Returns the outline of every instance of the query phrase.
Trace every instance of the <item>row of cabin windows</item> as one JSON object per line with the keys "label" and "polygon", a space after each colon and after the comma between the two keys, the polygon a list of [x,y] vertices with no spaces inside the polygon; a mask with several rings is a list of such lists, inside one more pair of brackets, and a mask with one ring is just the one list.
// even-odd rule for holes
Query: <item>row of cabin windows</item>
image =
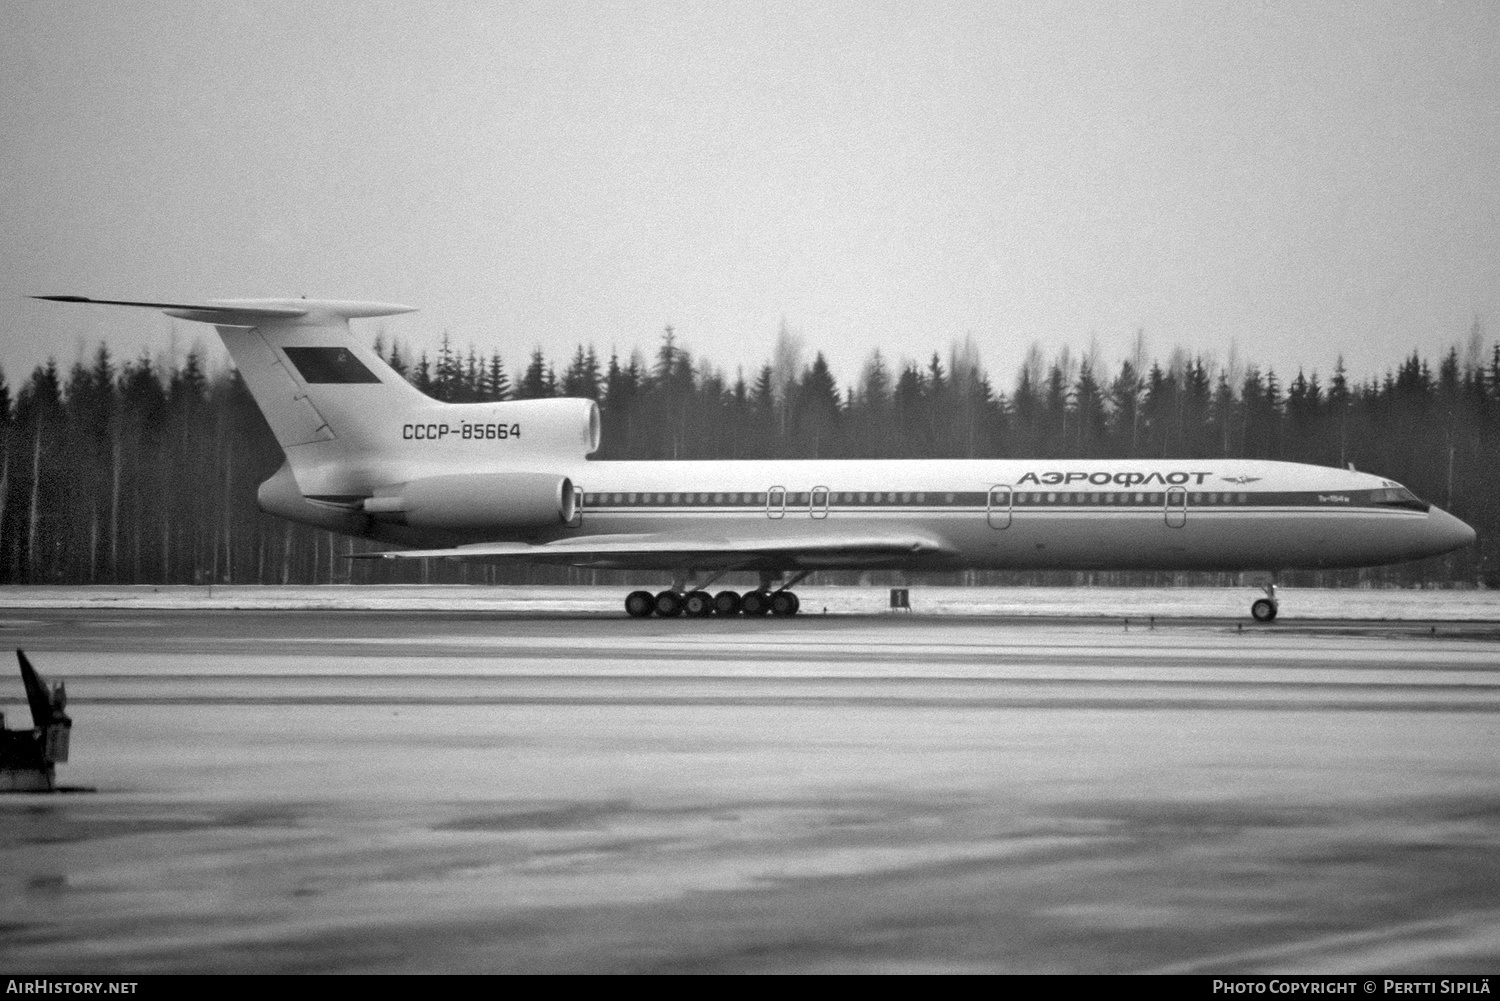
{"label": "row of cabin windows", "polygon": [[[764,506],[767,502],[767,493],[597,493],[585,495],[586,504],[615,506],[720,505],[743,506]],[[872,504],[983,504],[986,495],[982,492],[960,493],[863,492],[827,492],[827,502],[837,505]],[[787,506],[806,505],[812,502],[812,492],[784,492]],[[817,491],[819,504],[823,503],[824,491]]]}
{"label": "row of cabin windows", "polygon": [[[762,507],[767,503],[767,493],[592,493],[585,496],[586,506],[628,506],[713,505]],[[985,505],[988,495],[981,492],[916,493],[904,492],[828,492],[827,504],[839,506],[858,505]],[[1166,496],[1160,492],[1016,492],[1013,501],[1017,505],[1066,504],[1095,505],[1160,505]],[[1194,505],[1248,504],[1249,494],[1195,492],[1187,496]],[[808,492],[789,492],[784,494],[787,507],[807,506],[813,502],[813,494]],[[1003,505],[1007,503],[1006,491],[994,491],[991,503]],[[817,491],[817,503],[824,504],[823,491]]]}
{"label": "row of cabin windows", "polygon": [[[1164,503],[1165,495],[1159,492],[1123,493],[1107,492],[1047,493],[1017,493],[1013,496],[1015,505],[1040,504],[1119,505],[1139,504],[1154,505]],[[1183,495],[1194,505],[1245,504],[1249,501],[1249,493],[1215,493],[1196,492]],[[1002,491],[996,500],[1003,505],[1004,496]]]}

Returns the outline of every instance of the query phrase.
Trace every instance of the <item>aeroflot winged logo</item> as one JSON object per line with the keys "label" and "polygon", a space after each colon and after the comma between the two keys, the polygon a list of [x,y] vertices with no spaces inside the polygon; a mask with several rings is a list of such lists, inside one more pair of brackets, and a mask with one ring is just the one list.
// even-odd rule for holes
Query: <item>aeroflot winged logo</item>
{"label": "aeroflot winged logo", "polygon": [[1260,477],[1253,477],[1243,475],[1235,477],[1221,477],[1222,480],[1240,485],[1246,485],[1260,480]]}
{"label": "aeroflot winged logo", "polygon": [[1021,477],[1017,485],[1031,483],[1039,485],[1070,485],[1076,483],[1100,486],[1113,484],[1127,486],[1154,484],[1170,485],[1201,484],[1213,473],[1204,471],[1177,471],[1165,473],[1158,471],[1147,473],[1133,471],[1125,472],[1069,472],[1049,471],[1038,474],[1030,471]]}

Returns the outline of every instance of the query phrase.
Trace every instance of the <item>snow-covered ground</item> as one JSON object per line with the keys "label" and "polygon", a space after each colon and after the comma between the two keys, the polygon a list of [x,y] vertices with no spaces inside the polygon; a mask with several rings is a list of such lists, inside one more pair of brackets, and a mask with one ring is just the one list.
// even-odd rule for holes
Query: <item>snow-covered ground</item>
{"label": "snow-covered ground", "polygon": [[[625,586],[310,585],[302,586],[213,585],[197,586],[0,587],[0,608],[279,609],[336,609],[531,612],[539,614],[622,613]],[[913,612],[930,615],[1244,617],[1259,591],[1252,588],[1007,588],[916,586],[909,588]],[[1284,588],[1279,592],[1282,618],[1500,621],[1500,590],[1384,590]],[[888,589],[877,587],[798,587],[803,614],[873,614],[888,612]]]}
{"label": "snow-covered ground", "polygon": [[[1242,612],[1253,592],[914,588],[914,616],[886,614],[882,589],[805,588],[807,616],[789,620],[631,621],[610,588],[238,588],[9,591],[6,599],[74,603],[0,611],[0,635],[68,689],[74,734],[60,781],[99,790],[92,796],[0,796],[0,966],[42,974],[205,972],[1268,972],[1396,969],[1437,974],[1500,969],[1500,795],[1500,638],[1494,625],[1252,628]],[[1494,613],[1488,593],[1288,592],[1287,603],[1327,615]],[[8,718],[27,718],[15,673],[0,694]],[[1163,629],[1098,616],[1178,613]],[[994,612],[1094,612],[1094,618],[1015,618]],[[319,612],[237,611],[253,600]],[[334,611],[336,601],[381,611]]]}

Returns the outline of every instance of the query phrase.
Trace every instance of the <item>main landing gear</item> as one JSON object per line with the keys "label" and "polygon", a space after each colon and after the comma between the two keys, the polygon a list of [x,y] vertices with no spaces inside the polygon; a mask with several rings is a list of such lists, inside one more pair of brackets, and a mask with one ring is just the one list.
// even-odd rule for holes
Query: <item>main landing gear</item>
{"label": "main landing gear", "polygon": [[[712,594],[702,589],[688,589],[694,573],[681,574],[670,589],[654,594],[643,590],[631,592],[625,599],[625,610],[630,617],[645,618],[654,615],[665,618],[684,616],[691,618],[705,618],[711,616],[729,617],[742,614],[748,617],[762,617],[768,614],[779,617],[795,616],[800,608],[800,600],[790,588],[807,576],[808,572],[799,573],[785,584],[773,590],[774,583],[780,576],[780,572],[762,572],[760,587],[742,594],[727,590]],[[722,572],[709,580],[722,576]]]}

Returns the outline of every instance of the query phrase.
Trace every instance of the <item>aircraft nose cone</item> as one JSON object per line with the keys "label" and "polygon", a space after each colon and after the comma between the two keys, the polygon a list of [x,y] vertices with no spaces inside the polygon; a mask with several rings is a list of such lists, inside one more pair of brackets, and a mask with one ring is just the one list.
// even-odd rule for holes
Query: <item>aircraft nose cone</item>
{"label": "aircraft nose cone", "polygon": [[1430,525],[1436,540],[1441,547],[1438,551],[1445,552],[1473,545],[1478,535],[1472,527],[1460,519],[1434,506],[1430,511]]}

